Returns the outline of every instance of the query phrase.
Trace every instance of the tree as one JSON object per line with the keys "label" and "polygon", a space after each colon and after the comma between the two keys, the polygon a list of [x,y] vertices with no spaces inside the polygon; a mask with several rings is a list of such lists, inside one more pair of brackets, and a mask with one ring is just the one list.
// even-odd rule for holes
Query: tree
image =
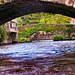
{"label": "tree", "polygon": [[67,29],[66,27],[67,30],[68,36],[70,39],[70,37],[72,30],[73,25],[66,25]]}
{"label": "tree", "polygon": [[49,23],[54,24],[66,24],[70,23],[71,18],[69,17],[58,14],[54,14],[50,13],[52,14],[46,13],[40,12],[42,13],[39,13],[31,14],[19,17],[17,20],[19,26],[26,25],[36,24],[40,23],[44,24],[43,23],[51,24]]}
{"label": "tree", "polygon": [[2,41],[7,39],[8,38],[6,30],[4,26],[0,26],[0,42],[2,42]]}
{"label": "tree", "polygon": [[22,26],[23,24],[23,22],[20,16],[18,19],[17,17],[17,22],[18,26]]}

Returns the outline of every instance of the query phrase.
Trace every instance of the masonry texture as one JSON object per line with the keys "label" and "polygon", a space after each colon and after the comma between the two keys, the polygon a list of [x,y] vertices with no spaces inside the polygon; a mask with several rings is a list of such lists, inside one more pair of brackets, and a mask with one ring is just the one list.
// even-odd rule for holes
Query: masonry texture
{"label": "masonry texture", "polygon": [[73,18],[75,18],[75,0],[4,0],[0,5],[0,25],[8,21],[17,17],[19,17],[27,14],[41,12],[55,13],[64,15],[69,16]]}
{"label": "masonry texture", "polygon": [[73,6],[75,9],[75,0],[39,0],[39,1],[52,2],[57,3],[64,4],[68,6]]}

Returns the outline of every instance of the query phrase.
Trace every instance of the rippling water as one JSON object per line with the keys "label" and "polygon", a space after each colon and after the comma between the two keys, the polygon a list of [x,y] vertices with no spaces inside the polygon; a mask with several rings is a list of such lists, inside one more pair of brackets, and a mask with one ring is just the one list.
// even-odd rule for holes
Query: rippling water
{"label": "rippling water", "polygon": [[[42,40],[38,41],[33,41],[30,43],[22,43],[7,45],[0,46],[0,60],[3,62],[0,62],[1,65],[0,66],[1,74],[0,75],[7,75],[9,74],[10,71],[8,71],[8,73],[6,73],[8,68],[6,70],[2,70],[1,67],[4,66],[4,67],[10,63],[10,62],[8,64],[8,62],[5,64],[6,61],[8,61],[15,62],[19,64],[20,65],[18,65],[21,71],[24,69],[24,73],[25,71],[24,75],[38,75],[38,74],[39,73],[39,74],[40,75],[47,75],[45,74],[50,75],[75,75],[75,40],[69,41],[61,41],[45,40]],[[14,74],[10,74],[12,75],[16,75],[18,74],[15,71]],[[24,62],[24,64],[22,63],[21,65],[21,62]],[[13,63],[16,67],[18,67],[14,64],[16,63]],[[36,70],[39,70],[39,72],[38,71],[37,73]],[[19,74],[18,75],[22,75],[22,74],[23,73]],[[28,68],[27,67],[27,65],[29,65]],[[27,68],[29,70],[26,70]],[[2,71],[4,73],[2,74]],[[36,67],[35,65],[36,62]],[[69,74],[66,73],[68,72]],[[36,72],[32,72],[34,71]],[[25,63],[26,62],[28,63]],[[13,70],[13,67],[12,68]]]}
{"label": "rippling water", "polygon": [[28,59],[26,58],[30,59],[29,58],[31,59],[39,57],[46,57],[51,56],[49,57],[54,56],[63,55],[64,53],[75,52],[75,40],[71,41],[58,41],[46,40],[42,40],[40,41],[34,41],[30,43],[23,43],[8,45],[0,46],[0,57],[10,57],[8,58],[12,57],[10,58],[15,57],[26,57],[23,59]]}

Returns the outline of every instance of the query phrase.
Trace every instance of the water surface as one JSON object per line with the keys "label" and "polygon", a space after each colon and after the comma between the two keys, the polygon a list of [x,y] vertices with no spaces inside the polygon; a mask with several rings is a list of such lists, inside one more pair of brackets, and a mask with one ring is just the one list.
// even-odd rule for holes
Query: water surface
{"label": "water surface", "polygon": [[[72,74],[70,75],[75,75],[75,40],[69,41],[61,41],[45,40],[42,40],[38,41],[33,41],[30,43],[21,43],[9,45],[6,45],[0,46],[0,61],[1,59],[0,65],[1,63],[0,68],[1,73],[0,75],[4,75],[4,74],[8,75],[9,74],[14,75],[12,74],[17,75],[17,74],[22,75],[39,75],[37,74],[42,75],[68,75]],[[11,64],[11,68],[10,66]]]}

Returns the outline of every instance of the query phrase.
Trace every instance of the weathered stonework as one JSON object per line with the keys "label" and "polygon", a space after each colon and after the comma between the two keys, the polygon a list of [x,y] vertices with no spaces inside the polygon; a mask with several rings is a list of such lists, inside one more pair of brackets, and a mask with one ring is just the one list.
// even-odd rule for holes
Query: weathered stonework
{"label": "weathered stonework", "polygon": [[0,5],[0,25],[8,21],[17,17],[19,17],[27,14],[41,12],[55,13],[64,15],[69,16],[75,18],[75,0],[12,0],[10,1],[8,2],[10,3],[5,2],[5,3]]}
{"label": "weathered stonework", "polygon": [[51,2],[64,4],[68,6],[72,6],[75,7],[75,0],[38,0],[41,1]]}
{"label": "weathered stonework", "polygon": [[[75,0],[34,0],[37,1],[41,1],[48,2],[59,3],[64,4],[68,6],[72,6],[75,7]],[[0,0],[1,1],[3,1],[5,3],[9,2],[13,2],[14,1],[14,2],[21,1],[26,1],[28,0]]]}

